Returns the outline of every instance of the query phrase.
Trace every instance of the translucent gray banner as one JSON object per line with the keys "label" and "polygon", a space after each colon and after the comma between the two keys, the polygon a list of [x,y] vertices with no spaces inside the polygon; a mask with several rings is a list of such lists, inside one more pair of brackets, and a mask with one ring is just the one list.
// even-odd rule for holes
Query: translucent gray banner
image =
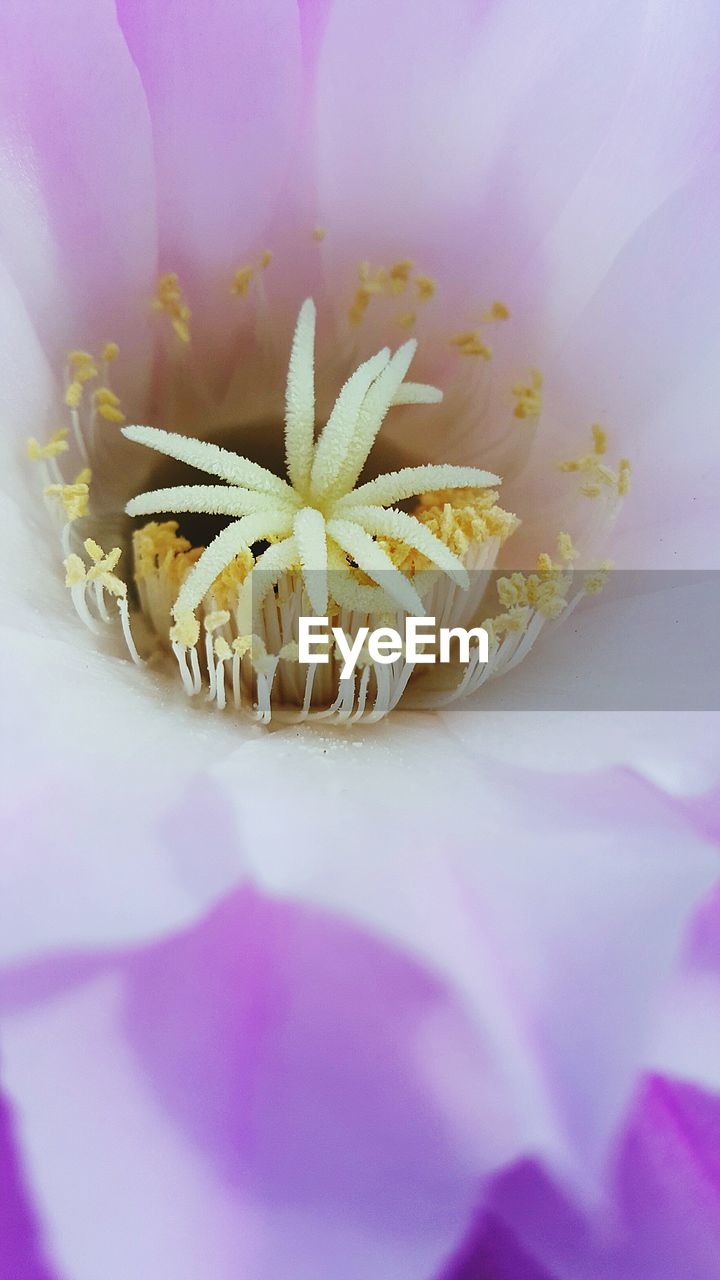
{"label": "translucent gray banner", "polygon": [[[445,575],[429,571],[405,574],[422,603],[422,612],[440,628],[488,626],[490,641],[486,678],[468,685],[479,705],[506,710],[720,710],[720,674],[718,658],[720,631],[720,571],[610,570],[600,581],[592,570],[568,570],[544,574],[506,569],[499,571],[470,571],[467,584],[454,585]],[[269,653],[284,651],[283,661],[298,661],[287,649],[299,640],[299,617],[328,617],[328,627],[340,626],[352,645],[359,628],[395,627],[404,643],[406,618],[420,613],[410,600],[405,607],[398,599],[397,574],[379,574],[375,584],[352,573],[294,575],[277,584],[254,573],[253,631],[261,635]],[[407,690],[451,683],[460,675],[458,650],[453,646],[454,666],[415,666]],[[329,600],[324,616],[316,612],[327,591]],[[405,647],[397,662],[408,664]],[[379,587],[384,596],[370,594]]]}

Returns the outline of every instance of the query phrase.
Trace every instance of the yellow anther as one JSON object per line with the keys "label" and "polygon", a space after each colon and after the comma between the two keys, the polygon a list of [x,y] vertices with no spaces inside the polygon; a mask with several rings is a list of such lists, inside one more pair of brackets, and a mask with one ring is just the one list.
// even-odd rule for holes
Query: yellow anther
{"label": "yellow anther", "polygon": [[399,294],[403,292],[407,286],[414,264],[411,260],[406,259],[394,263],[389,269],[388,275],[390,292],[394,294]]}
{"label": "yellow anther", "polygon": [[471,356],[480,356],[485,359],[490,359],[492,355],[492,348],[483,341],[478,331],[464,331],[451,336],[449,340],[450,344],[458,348],[460,354]]}
{"label": "yellow anther", "polygon": [[73,367],[80,367],[85,366],[94,362],[94,358],[92,354],[83,350],[76,349],[70,351],[67,356],[68,364]]}
{"label": "yellow anther", "polygon": [[312,232],[313,239],[318,242],[322,242],[326,237],[326,229],[320,226],[316,226]]}
{"label": "yellow anther", "polygon": [[369,304],[371,294],[367,287],[362,286],[357,289],[352,303],[348,312],[348,319],[352,325],[356,325],[360,323],[364,316]]}
{"label": "yellow anther", "polygon": [[247,295],[254,273],[255,268],[251,265],[246,265],[235,271],[231,292],[237,296],[243,297]]}
{"label": "yellow anther", "polygon": [[230,613],[226,610],[217,610],[207,614],[203,619],[205,630],[210,633],[227,624],[230,619]]}
{"label": "yellow anther", "polygon": [[193,612],[182,615],[171,628],[169,634],[170,641],[191,648],[198,643],[200,632],[200,625]]}
{"label": "yellow anther", "polygon": [[460,354],[467,356],[479,356],[486,360],[491,359],[493,352],[492,347],[481,340],[478,339],[473,342],[466,344],[460,348]]}
{"label": "yellow anther", "polygon": [[119,410],[110,405],[103,404],[98,407],[98,414],[106,420],[114,423],[123,424],[126,420],[125,415]]}
{"label": "yellow anther", "polygon": [[117,343],[113,342],[109,342],[103,347],[101,355],[102,360],[109,363],[115,360],[119,353],[119,348]]}
{"label": "yellow anther", "polygon": [[554,568],[552,560],[548,553],[540,553],[537,560],[537,567],[538,573],[545,575],[554,572]]}
{"label": "yellow anther", "polygon": [[401,326],[408,329],[412,328],[415,324],[417,319],[417,313],[414,311],[409,311],[404,313],[403,313],[397,317],[397,323]]}
{"label": "yellow anther", "polygon": [[78,473],[73,482],[75,484],[84,484],[89,486],[92,478],[92,472],[90,467],[85,467]]}
{"label": "yellow anther", "polygon": [[295,662],[299,662],[299,645],[295,642],[289,642],[281,648],[278,655],[280,659],[287,661]]}
{"label": "yellow anther", "polygon": [[84,543],[84,548],[94,563],[98,563],[103,557],[105,553],[98,543],[89,537]]}
{"label": "yellow anther", "polygon": [[70,522],[87,514],[89,498],[89,486],[87,482],[77,482],[70,484],[50,484],[45,489],[45,494],[50,497],[58,497]]}
{"label": "yellow anther", "polygon": [[[358,272],[359,284],[348,312],[348,318],[351,325],[356,326],[362,321],[372,296],[383,293],[387,289],[389,278],[387,270],[383,267],[372,270],[368,261],[359,263]],[[396,264],[396,267],[404,265]]]}
{"label": "yellow anther", "polygon": [[613,566],[612,560],[604,560],[599,567],[598,570],[586,577],[583,585],[586,593],[591,595],[599,593],[605,585],[607,577]]}
{"label": "yellow anther", "polygon": [[543,376],[537,368],[532,368],[529,384],[515,383],[512,388],[512,393],[516,401],[514,416],[519,419],[525,419],[539,416],[542,410],[543,400],[542,396]]}
{"label": "yellow anther", "polygon": [[242,658],[252,650],[253,638],[251,635],[245,635],[235,638],[232,642],[231,648],[235,654]]}
{"label": "yellow anther", "polygon": [[493,638],[497,638],[509,632],[520,632],[525,630],[528,624],[530,612],[527,606],[516,605],[506,612],[491,619]]}
{"label": "yellow anther", "polygon": [[186,344],[190,341],[189,324],[192,312],[184,301],[177,273],[166,273],[160,277],[152,304],[154,310],[163,311],[169,316],[174,330],[180,341]]}
{"label": "yellow anther", "polygon": [[[517,528],[520,522],[515,516],[497,505],[498,491],[465,489],[431,492],[423,495],[413,513],[416,519],[438,538],[457,556],[463,557],[471,543],[481,544],[495,538],[502,545]],[[430,563],[417,551],[399,542],[380,540],[384,549],[398,568],[411,575],[420,570],[430,568]]]}
{"label": "yellow anther", "polygon": [[115,568],[122,554],[121,548],[114,547],[105,557],[104,564],[104,571],[107,572],[111,571]]}
{"label": "yellow anther", "polygon": [[506,304],[496,300],[493,303],[490,309],[489,318],[494,321],[504,321],[510,318],[510,311]]}
{"label": "yellow anther", "polygon": [[596,455],[601,456],[606,453],[608,440],[607,433],[600,424],[595,423],[592,427],[593,448]]}
{"label": "yellow anther", "polygon": [[94,363],[88,363],[77,367],[74,371],[74,377],[73,381],[83,385],[98,376],[98,369]]}
{"label": "yellow anther", "polygon": [[592,498],[598,497],[604,490],[611,489],[620,497],[624,497],[630,489],[630,461],[626,458],[619,460],[617,472],[601,460],[607,449],[608,437],[604,429],[598,424],[592,425],[593,452],[574,459],[565,460],[559,464],[559,469],[564,472],[583,472],[587,478],[580,488],[580,494]]}
{"label": "yellow anther", "polygon": [[222,637],[217,637],[214,642],[214,651],[216,657],[224,661],[229,660],[232,656],[232,650],[227,641]]}
{"label": "yellow anther", "polygon": [[118,598],[127,596],[127,586],[113,571],[121,556],[120,548],[114,548],[106,555],[93,539],[87,539],[84,544],[86,551],[94,562],[91,568],[87,570],[80,557],[73,553],[63,562],[66,570],[66,586],[72,587],[85,582],[98,582],[111,594]]}
{"label": "yellow anther", "polygon": [[125,584],[115,577],[114,571],[122,555],[121,549],[117,547],[113,548],[107,553],[91,537],[84,541],[84,547],[93,564],[86,575],[88,581],[98,581],[115,595],[125,594],[126,589]]}
{"label": "yellow anther", "polygon": [[574,546],[570,535],[565,532],[561,532],[558,537],[558,549],[560,557],[565,564],[569,563],[573,561],[578,557],[578,553]]}
{"label": "yellow anther", "polygon": [[437,283],[435,279],[425,274],[415,274],[414,281],[418,295],[418,301],[423,302],[432,298],[435,294],[437,290]]}
{"label": "yellow anther", "polygon": [[388,271],[381,266],[372,271],[369,261],[362,261],[358,267],[358,278],[361,284],[371,293],[379,293],[383,291],[388,283]]}
{"label": "yellow anther", "polygon": [[70,588],[84,582],[86,578],[86,570],[82,560],[77,554],[72,553],[63,561],[66,572],[65,585]]}
{"label": "yellow anther", "polygon": [[261,270],[265,270],[269,266],[272,261],[273,256],[272,251],[266,249],[261,255],[259,264]]}
{"label": "yellow anther", "polygon": [[109,387],[101,387],[96,390],[94,394],[95,405],[99,414],[105,419],[112,422],[121,423],[125,422],[125,416],[119,408],[120,402],[119,398]]}
{"label": "yellow anther", "polygon": [[108,387],[104,386],[97,389],[94,394],[95,401],[97,405],[105,404],[116,407],[120,404],[119,397]]}
{"label": "yellow anther", "polygon": [[77,409],[81,402],[83,391],[83,386],[81,380],[75,379],[69,385],[66,390],[64,398],[65,404],[72,409]]}
{"label": "yellow anther", "polygon": [[497,587],[498,598],[505,609],[511,611],[521,608],[531,608],[545,617],[556,618],[567,604],[566,594],[570,579],[568,575],[553,569],[549,575],[545,570],[542,575],[534,574],[527,576],[519,572],[498,580]]}
{"label": "yellow anther", "polygon": [[47,460],[67,451],[69,447],[67,441],[68,429],[60,428],[53,432],[47,442],[43,446],[32,436],[27,442],[27,452],[30,460]]}

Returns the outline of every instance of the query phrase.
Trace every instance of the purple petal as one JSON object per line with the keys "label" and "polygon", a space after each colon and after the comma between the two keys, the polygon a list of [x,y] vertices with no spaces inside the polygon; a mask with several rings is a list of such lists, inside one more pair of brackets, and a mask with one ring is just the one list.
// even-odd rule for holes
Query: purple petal
{"label": "purple petal", "polygon": [[720,1249],[720,1166],[718,1159],[720,1128],[720,1099],[692,1088],[654,1077],[643,1088],[623,1134],[604,1205],[584,1208],[573,1202],[535,1165],[525,1162],[498,1179],[489,1196],[489,1210],[480,1212],[465,1245],[441,1280],[522,1280],[577,1280],[584,1276],[605,1280],[715,1280]]}
{"label": "purple petal", "polygon": [[250,0],[224,0],[197,8],[176,0],[119,0],[118,18],[145,89],[151,118],[156,168],[162,268],[215,279],[224,274],[228,292],[234,269],[266,245],[261,241],[282,183],[296,133],[300,83],[300,41],[297,8],[290,0],[266,0],[261,6]]}
{"label": "purple petal", "polygon": [[42,1257],[37,1225],[27,1195],[17,1153],[15,1132],[10,1110],[0,1094],[0,1260],[4,1274],[18,1280],[54,1280]]}
{"label": "purple petal", "polygon": [[65,349],[117,340],[129,355],[138,329],[136,309],[141,299],[149,296],[156,270],[155,200],[150,129],[143,93],[121,34],[111,0],[69,0],[63,6],[61,20],[51,0],[28,5],[19,0],[7,0],[0,14],[0,43],[3,49],[3,73],[0,88],[0,140],[4,157],[0,165],[0,251],[26,301],[35,325],[57,362]]}
{"label": "purple petal", "polygon": [[[311,910],[266,901],[248,892],[237,895],[191,933],[137,953],[108,958],[93,970],[60,960],[43,971],[18,971],[3,983],[8,1086],[22,1120],[24,1157],[60,1271],[76,1280],[154,1280],[162,1272],[178,1280],[234,1280],[240,1274],[263,1280],[292,1275],[297,1280],[342,1274],[351,1257],[356,1280],[431,1274],[456,1241],[472,1204],[475,1175],[463,1143],[462,1112],[447,1108],[448,1085],[458,1083],[454,1062],[478,1052],[474,1035],[444,986],[389,948]],[[463,1099],[473,1097],[469,1073]]]}

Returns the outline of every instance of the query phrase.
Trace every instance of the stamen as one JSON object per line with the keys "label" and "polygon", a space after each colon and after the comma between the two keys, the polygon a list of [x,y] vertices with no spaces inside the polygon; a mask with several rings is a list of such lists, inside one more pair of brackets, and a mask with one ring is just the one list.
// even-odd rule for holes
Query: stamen
{"label": "stamen", "polygon": [[516,383],[512,388],[512,393],[516,400],[516,405],[514,411],[514,416],[519,419],[537,418],[542,411],[543,399],[542,395],[543,377],[541,371],[535,368],[531,370],[530,380],[529,384]]}
{"label": "stamen", "polygon": [[191,312],[184,300],[177,273],[166,273],[159,278],[156,293],[151,305],[153,310],[163,312],[169,316],[174,331],[181,342],[188,345],[190,338],[189,324],[191,317]]}
{"label": "stamen", "polygon": [[565,460],[559,464],[559,469],[566,473],[581,473],[585,479],[579,491],[583,496],[594,498],[609,490],[611,497],[617,498],[626,497],[630,487],[631,465],[627,458],[621,458],[616,471],[601,461],[607,451],[608,439],[606,431],[597,423],[592,425],[593,451],[574,459]]}
{"label": "stamen", "polygon": [[[392,407],[436,404],[443,399],[440,388],[406,380],[417,345],[413,338],[393,353],[385,347],[354,371],[341,389],[324,427],[316,439],[315,306],[309,298],[300,309],[288,367],[285,434],[287,481],[254,462],[208,442],[141,425],[126,427],[120,400],[109,381],[109,366],[118,356],[117,343],[106,343],[97,362],[90,351],[68,353],[65,396],[80,451],[87,454],[78,411],[88,382],[100,378],[88,401],[90,445],[96,416],[122,426],[126,438],[215,477],[223,483],[183,484],[138,494],[125,507],[130,516],[191,513],[227,517],[231,523],[203,548],[178,535],[178,521],[150,522],[132,534],[137,598],[159,644],[174,655],[186,694],[194,697],[202,691],[223,710],[232,688],[231,704],[266,724],[278,711],[294,718],[333,718],[346,723],[377,721],[403,698],[427,707],[467,695],[523,660],[544,627],[569,613],[582,595],[602,589],[610,564],[589,573],[571,600],[572,567],[581,555],[565,530],[557,536],[557,564],[546,551],[538,555],[536,572],[508,574],[496,583],[495,612],[483,622],[490,640],[487,664],[476,653],[450,670],[415,669],[404,652],[389,666],[375,662],[366,645],[350,678],[339,680],[344,658],[330,646],[328,663],[298,668],[298,616],[307,607],[352,635],[358,625],[402,627],[404,614],[436,616],[441,625],[486,615],[491,573],[501,546],[520,524],[516,516],[497,506],[497,476],[477,468],[446,465],[415,465],[357,484],[375,440]],[[90,470],[85,467],[71,483],[63,478],[56,459],[69,448],[65,428],[42,444],[30,439],[27,450],[53,481],[43,490],[63,514],[66,581],[79,616],[92,628],[115,617],[109,602],[116,602],[125,643],[134,662],[142,662],[133,638],[127,585],[117,572],[121,548],[106,551],[90,536],[82,543],[88,564],[72,550],[71,524],[89,514]],[[405,258],[386,267],[361,263],[349,319],[357,324],[375,297],[386,322],[413,328],[418,306],[434,297],[438,283]],[[592,428],[592,452],[560,463],[561,471],[578,472],[586,496],[608,495],[612,513],[629,488],[630,463],[622,458],[615,469],[606,463],[607,435],[597,422]],[[492,354],[482,327],[509,319],[509,307],[495,300],[470,328],[449,338],[458,354],[488,360]],[[175,273],[161,276],[152,308],[168,315],[179,341],[189,343],[190,314]],[[273,257],[268,250],[235,271],[232,291],[242,298],[255,289],[258,309],[268,321],[261,276]],[[528,382],[513,386],[517,418],[536,418],[542,409],[542,376],[533,369]],[[412,286],[408,309],[398,314],[394,299]],[[397,506],[415,498],[411,515]],[[311,234],[320,243],[326,231],[318,226]]]}
{"label": "stamen", "polygon": [[395,263],[390,268],[388,273],[389,281],[389,289],[392,294],[401,294],[406,288],[415,263],[407,259]]}
{"label": "stamen", "polygon": [[246,265],[236,270],[233,280],[232,289],[232,293],[238,296],[243,297],[247,296],[254,273],[255,268],[251,265]]}
{"label": "stamen", "polygon": [[290,356],[286,389],[285,411],[286,431],[286,466],[291,485],[298,491],[304,491],[309,483],[314,451],[315,409],[314,350],[316,311],[313,301],[308,298],[301,308],[296,327]]}
{"label": "stamen", "polygon": [[67,441],[69,430],[65,428],[60,428],[52,433],[48,441],[42,446],[33,436],[27,440],[27,449],[28,457],[32,460],[46,460],[54,458],[67,451],[69,447]]}
{"label": "stamen", "polygon": [[482,323],[489,323],[508,320],[511,314],[509,309],[503,302],[495,300],[490,307],[481,318]]}
{"label": "stamen", "polygon": [[461,355],[468,356],[478,356],[486,360],[491,359],[493,352],[492,347],[485,343],[478,331],[466,331],[450,336],[450,344],[456,347]]}
{"label": "stamen", "polygon": [[[47,497],[54,497],[59,499],[67,517],[70,522],[87,515],[89,499],[89,483],[78,479],[70,484],[57,483],[46,486],[44,491]],[[86,475],[87,469],[79,474]]]}
{"label": "stamen", "polygon": [[421,274],[415,274],[414,281],[418,295],[418,301],[423,302],[427,301],[434,297],[437,291],[437,283],[435,279],[427,275]]}
{"label": "stamen", "polygon": [[106,420],[117,423],[124,423],[126,419],[124,414],[119,410],[120,401],[118,396],[109,388],[105,386],[97,389],[94,393],[94,402],[98,413]]}
{"label": "stamen", "polygon": [[68,386],[65,393],[64,399],[66,406],[72,409],[77,409],[81,403],[83,392],[83,388],[82,383],[78,380],[74,380]]}

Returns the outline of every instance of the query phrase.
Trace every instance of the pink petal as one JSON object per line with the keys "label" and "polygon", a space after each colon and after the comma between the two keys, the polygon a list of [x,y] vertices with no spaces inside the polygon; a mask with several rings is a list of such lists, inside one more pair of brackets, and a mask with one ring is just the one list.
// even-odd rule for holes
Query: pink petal
{"label": "pink petal", "polygon": [[581,425],[598,418],[609,428],[616,453],[630,456],[634,469],[634,482],[612,552],[620,566],[657,568],[716,567],[717,487],[720,476],[720,457],[714,433],[706,428],[716,412],[719,387],[714,338],[720,324],[720,269],[716,247],[720,197],[720,169],[705,173],[671,197],[639,230],[621,253],[568,338],[553,355],[547,380],[554,393],[547,409],[547,422],[556,426],[545,445],[548,462],[575,436],[582,449]]}
{"label": "pink petal", "polygon": [[336,0],[319,61],[318,108],[320,220],[335,233],[341,249],[362,258],[375,255],[420,256],[422,269],[441,273],[443,287],[457,307],[463,292],[469,307],[512,293],[527,257],[553,223],[610,128],[633,72],[641,45],[644,5],[574,4],[559,0],[531,14],[523,0],[503,4],[463,2],[441,21],[436,5],[408,0],[391,5]]}
{"label": "pink petal", "polygon": [[297,8],[290,0],[268,0],[260,6],[249,0],[224,0],[201,9],[173,0],[119,0],[117,15],[140,74],[150,110],[156,168],[162,268],[216,280],[224,274],[229,289],[234,270],[252,253],[267,247],[262,238],[283,180],[295,136],[300,86],[300,47]]}
{"label": "pink petal", "polygon": [[156,270],[155,203],[150,130],[143,93],[109,0],[67,0],[60,21],[56,5],[44,0],[29,7],[20,0],[8,0],[0,15],[0,43],[3,49],[3,72],[0,90],[0,138],[3,154],[0,170],[0,250],[55,361],[70,347],[86,347],[115,338],[130,355],[138,327],[136,309],[141,298],[148,298]]}
{"label": "pink petal", "polygon": [[0,1095],[0,1257],[7,1275],[28,1280],[53,1280],[42,1258],[38,1238],[38,1230],[27,1194],[17,1152],[13,1119],[9,1108]]}
{"label": "pink petal", "polygon": [[[463,753],[450,735],[444,742],[433,719],[396,717],[393,724],[375,732],[372,744],[349,744],[329,735],[326,742],[267,740],[252,746],[254,787],[231,788],[250,749],[212,771],[231,791],[250,866],[262,885],[276,893],[296,896],[347,916],[413,954],[459,989],[473,1011],[490,1051],[483,1084],[516,1120],[519,1146],[546,1150],[549,1159],[590,1177],[651,1043],[660,997],[673,970],[688,914],[718,872],[715,858],[663,796],[629,774],[555,778],[493,764],[489,754]],[[494,1109],[479,1107],[480,1143],[496,1159],[511,1158],[482,1120]],[[287,839],[286,805],[292,804],[294,839]],[[642,954],[635,947],[639,922],[644,932]],[[591,1099],[583,1082],[594,1079]]]}
{"label": "pink petal", "polygon": [[[70,960],[14,974],[3,983],[3,1033],[7,1086],[17,1110],[27,1175],[47,1226],[48,1246],[60,1272],[79,1280],[155,1280],[162,1274],[177,1280],[276,1280],[280,1275],[305,1280],[343,1275],[350,1257],[355,1280],[431,1275],[459,1235],[472,1203],[474,1180],[459,1124],[447,1108],[438,1082],[450,1083],[453,1060],[477,1051],[477,1042],[442,984],[393,951],[316,912],[242,892],[186,936],[137,952],[79,964]],[[466,1103],[473,1095],[469,1071],[464,1082]]]}
{"label": "pink petal", "polygon": [[598,1280],[715,1280],[720,1242],[720,1168],[718,1164],[719,1105],[716,1097],[656,1077],[646,1081],[628,1118],[608,1180],[606,1203],[594,1209],[581,1206],[552,1184],[540,1168],[526,1161],[498,1179],[490,1195],[489,1210],[480,1212],[465,1246],[442,1276],[442,1280],[475,1280],[479,1275],[497,1280],[572,1280],[589,1275]]}

